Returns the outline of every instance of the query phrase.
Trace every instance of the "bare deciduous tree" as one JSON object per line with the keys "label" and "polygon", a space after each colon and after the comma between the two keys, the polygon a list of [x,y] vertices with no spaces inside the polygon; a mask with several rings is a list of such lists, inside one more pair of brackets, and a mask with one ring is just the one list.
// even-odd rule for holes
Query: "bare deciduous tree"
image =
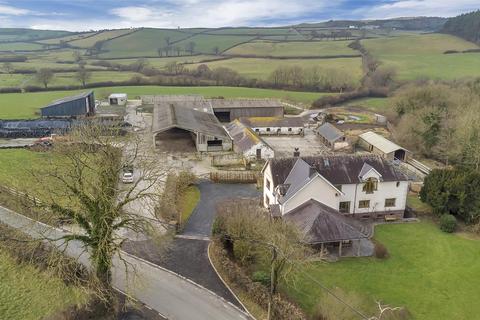
{"label": "bare deciduous tree", "polygon": [[83,87],[85,87],[88,80],[89,81],[92,75],[91,72],[84,67],[82,67],[84,66],[80,67],[76,74],[76,78],[81,82]]}
{"label": "bare deciduous tree", "polygon": [[48,85],[54,77],[55,76],[54,72],[50,69],[46,68],[42,68],[38,70],[36,74],[36,79],[43,84],[46,89],[48,86]]}
{"label": "bare deciduous tree", "polygon": [[[131,210],[130,206],[141,201],[142,212],[148,203],[157,203],[159,195],[157,186],[165,174],[154,160],[142,155],[139,149],[140,141],[134,138],[121,139],[125,152],[119,148],[118,128],[86,125],[73,130],[66,141],[55,143],[52,152],[52,156],[63,161],[56,161],[56,166],[47,166],[44,172],[34,174],[44,185],[42,198],[46,199],[43,207],[48,208],[53,215],[79,226],[80,231],[65,235],[53,241],[80,241],[88,252],[92,269],[107,306],[113,306],[112,272],[112,258],[118,254],[121,259],[120,250],[125,240],[124,231],[130,231],[136,233],[148,233],[153,231],[151,222],[154,217],[141,216],[137,210]],[[138,176],[133,184],[119,186],[119,179],[125,167],[134,167]],[[50,183],[45,183],[46,178]]]}
{"label": "bare deciduous tree", "polygon": [[5,62],[4,64],[3,62],[2,69],[6,72],[4,73],[10,74],[12,73],[14,69],[12,63],[10,62]]}

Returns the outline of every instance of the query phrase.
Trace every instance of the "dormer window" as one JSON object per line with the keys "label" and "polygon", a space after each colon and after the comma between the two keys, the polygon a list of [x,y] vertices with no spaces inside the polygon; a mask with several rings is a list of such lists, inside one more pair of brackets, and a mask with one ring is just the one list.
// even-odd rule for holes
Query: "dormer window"
{"label": "dormer window", "polygon": [[368,194],[373,194],[375,190],[376,192],[378,189],[378,180],[374,178],[368,178],[365,182],[363,186],[363,191],[367,193]]}

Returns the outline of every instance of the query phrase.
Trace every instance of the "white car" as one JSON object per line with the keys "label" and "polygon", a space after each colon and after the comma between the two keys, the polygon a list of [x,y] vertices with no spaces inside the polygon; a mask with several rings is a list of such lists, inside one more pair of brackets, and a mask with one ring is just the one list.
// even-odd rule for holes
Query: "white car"
{"label": "white car", "polygon": [[128,172],[124,172],[122,178],[122,182],[126,184],[127,183],[133,183],[134,181],[133,172],[127,171]]}

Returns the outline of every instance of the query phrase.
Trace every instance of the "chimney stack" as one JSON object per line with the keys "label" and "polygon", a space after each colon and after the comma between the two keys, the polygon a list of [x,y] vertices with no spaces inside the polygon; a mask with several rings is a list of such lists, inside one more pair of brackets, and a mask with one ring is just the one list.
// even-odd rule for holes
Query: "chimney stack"
{"label": "chimney stack", "polygon": [[296,148],[294,148],[293,157],[297,158],[300,157],[300,152],[298,147]]}

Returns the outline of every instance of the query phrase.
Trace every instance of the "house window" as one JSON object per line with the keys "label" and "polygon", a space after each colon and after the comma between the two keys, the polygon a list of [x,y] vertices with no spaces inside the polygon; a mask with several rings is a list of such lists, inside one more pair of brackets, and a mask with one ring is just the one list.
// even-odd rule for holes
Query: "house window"
{"label": "house window", "polygon": [[344,213],[349,213],[350,211],[350,202],[348,201],[344,202],[340,202],[339,205],[339,212]]}
{"label": "house window", "polygon": [[370,200],[362,200],[360,201],[359,202],[359,207],[360,209],[369,208],[370,206]]}
{"label": "house window", "polygon": [[396,183],[396,187],[399,187],[400,185],[400,181],[397,181]]}
{"label": "house window", "polygon": [[267,178],[266,180],[266,186],[267,190],[270,190],[270,182]]}
{"label": "house window", "polygon": [[363,187],[363,191],[367,193],[367,194],[371,194],[378,190],[378,180],[374,178],[368,178],[364,184]]}
{"label": "house window", "polygon": [[292,130],[292,128],[288,128],[288,131],[291,132]]}
{"label": "house window", "polygon": [[396,199],[394,198],[387,198],[389,199],[385,199],[385,207],[395,207]]}
{"label": "house window", "polygon": [[260,131],[261,130],[257,128],[256,127],[255,132],[259,133]]}
{"label": "house window", "polygon": [[270,128],[266,128],[266,131],[269,132],[270,132]]}

